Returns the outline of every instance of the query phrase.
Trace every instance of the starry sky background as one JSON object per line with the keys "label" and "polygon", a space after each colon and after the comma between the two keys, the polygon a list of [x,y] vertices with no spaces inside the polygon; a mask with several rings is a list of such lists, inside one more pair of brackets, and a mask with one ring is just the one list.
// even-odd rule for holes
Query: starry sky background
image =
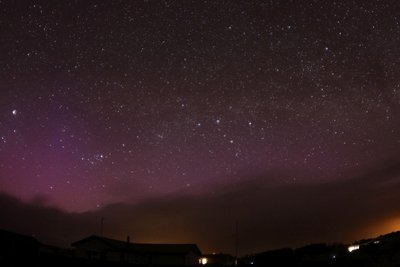
{"label": "starry sky background", "polygon": [[[0,210],[4,215],[0,227],[31,234],[57,244],[66,244],[98,231],[101,216],[105,218],[104,235],[123,240],[128,233],[135,242],[197,242],[203,251],[234,251],[235,220],[239,223],[239,247],[242,254],[283,246],[295,246],[316,241],[345,241],[400,229],[399,199],[400,179],[400,4],[396,1],[137,1],[0,1]],[[23,217],[28,217],[33,223],[24,223]]]}

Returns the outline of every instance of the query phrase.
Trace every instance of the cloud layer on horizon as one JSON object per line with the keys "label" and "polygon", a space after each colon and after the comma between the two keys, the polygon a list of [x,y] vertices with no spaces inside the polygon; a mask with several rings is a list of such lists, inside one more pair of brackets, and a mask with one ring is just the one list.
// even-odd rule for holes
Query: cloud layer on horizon
{"label": "cloud layer on horizon", "polygon": [[157,198],[134,204],[120,203],[110,205],[96,211],[80,213],[69,213],[47,205],[46,199],[39,197],[27,203],[5,194],[0,195],[1,228],[35,236],[44,243],[67,246],[72,242],[92,234],[100,234],[100,219],[104,217],[104,236],[124,240],[128,234],[133,242],[197,243],[203,252],[233,252],[235,245],[235,222],[238,222],[239,251],[242,255],[263,250],[288,246],[295,247],[315,242],[347,242],[397,229],[389,229],[386,225],[389,220],[400,218],[398,207],[400,200],[400,164],[394,162],[362,177],[333,183],[306,185],[274,185],[261,183],[262,179],[244,182],[235,186],[227,187],[208,195],[186,195]]}

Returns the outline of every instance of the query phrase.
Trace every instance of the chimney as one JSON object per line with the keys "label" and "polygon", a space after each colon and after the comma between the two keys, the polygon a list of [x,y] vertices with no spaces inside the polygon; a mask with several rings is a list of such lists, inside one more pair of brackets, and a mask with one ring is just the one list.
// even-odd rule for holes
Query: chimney
{"label": "chimney", "polygon": [[127,240],[126,238],[127,241],[128,246],[130,243],[130,237],[131,236],[127,235]]}

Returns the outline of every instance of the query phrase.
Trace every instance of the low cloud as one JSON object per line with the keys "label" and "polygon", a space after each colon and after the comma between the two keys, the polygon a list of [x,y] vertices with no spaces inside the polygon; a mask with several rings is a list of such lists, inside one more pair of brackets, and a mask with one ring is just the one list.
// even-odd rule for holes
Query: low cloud
{"label": "low cloud", "polygon": [[254,180],[230,188],[222,187],[213,194],[193,196],[171,196],[153,199],[135,204],[124,203],[114,204],[97,211],[82,213],[67,213],[58,209],[45,206],[46,200],[38,199],[30,203],[24,203],[13,197],[4,194],[0,195],[1,228],[36,236],[40,241],[58,245],[67,246],[72,242],[92,234],[99,234],[101,217],[104,218],[104,234],[109,237],[123,239],[129,234],[133,242],[164,242],[168,243],[181,242],[197,243],[204,252],[233,252],[235,245],[235,222],[238,222],[239,250],[241,254],[256,252],[268,249],[289,246],[294,247],[314,242],[351,241],[374,233],[375,229],[388,230],[380,227],[386,221],[400,216],[397,205],[400,201],[400,163],[385,166],[364,176],[339,182],[314,185],[279,185],[263,184],[261,179]]}

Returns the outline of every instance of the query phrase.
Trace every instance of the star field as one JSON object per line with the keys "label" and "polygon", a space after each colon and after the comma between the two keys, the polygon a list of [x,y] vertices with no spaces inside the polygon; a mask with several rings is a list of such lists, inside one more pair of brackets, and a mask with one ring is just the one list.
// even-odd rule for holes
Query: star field
{"label": "star field", "polygon": [[[399,105],[400,101],[400,10],[397,1],[111,1],[72,1],[60,2],[38,1],[0,1],[1,42],[0,73],[0,183],[1,191],[26,200],[40,200],[68,211],[96,210],[112,203],[131,203],[171,195],[213,195],[220,186],[238,186],[249,180],[282,185],[333,183],[365,174],[400,155]],[[269,174],[276,174],[280,177],[269,179]]]}

